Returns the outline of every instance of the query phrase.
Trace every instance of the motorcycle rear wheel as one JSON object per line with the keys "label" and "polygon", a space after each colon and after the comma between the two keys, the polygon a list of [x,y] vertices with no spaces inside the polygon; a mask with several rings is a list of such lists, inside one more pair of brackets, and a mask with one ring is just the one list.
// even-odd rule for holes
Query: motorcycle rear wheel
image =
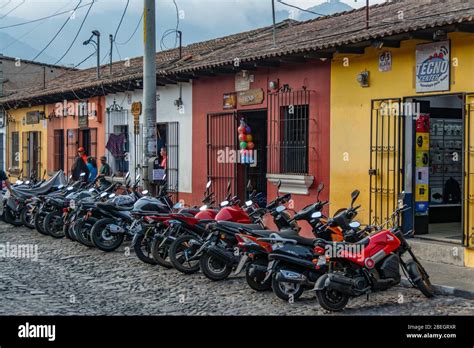
{"label": "motorcycle rear wheel", "polygon": [[3,214],[5,222],[12,225],[16,227],[22,226],[23,224],[20,217],[19,216],[17,217],[13,210],[9,207],[7,205],[4,209],[4,214]]}
{"label": "motorcycle rear wheel", "polygon": [[44,230],[50,235],[54,238],[63,238],[65,235],[63,231],[62,215],[59,211],[54,211],[47,214],[44,220]]}
{"label": "motorcycle rear wheel", "polygon": [[[271,283],[271,287],[276,296],[283,300],[287,302],[291,299],[294,301],[298,300],[304,292],[304,288],[302,284],[285,282],[276,279],[276,275],[279,270],[273,274]],[[290,268],[286,268],[284,269],[293,270]],[[294,271],[298,272],[297,270]]]}
{"label": "motorcycle rear wheel", "polygon": [[39,211],[40,212],[37,212],[34,218],[34,225],[36,230],[40,233],[44,235],[48,235],[48,234],[44,229],[44,220],[47,213]]}
{"label": "motorcycle rear wheel", "polygon": [[216,281],[220,281],[226,279],[230,275],[232,271],[232,267],[224,262],[218,259],[214,256],[208,253],[207,253],[200,257],[200,267],[202,272],[205,276],[211,280]]}
{"label": "motorcycle rear wheel", "polygon": [[341,293],[335,290],[322,289],[324,290],[316,290],[316,296],[321,307],[326,310],[334,312],[338,312],[343,310],[347,304],[349,300],[349,296]]}
{"label": "motorcycle rear wheel", "polygon": [[173,268],[173,266],[169,258],[169,247],[170,246],[166,245],[160,247],[161,241],[159,238],[153,238],[152,242],[151,243],[151,253],[153,258],[156,262],[157,264],[161,266],[169,269]]}
{"label": "motorcycle rear wheel", "polygon": [[133,246],[135,253],[139,259],[143,262],[148,264],[155,265],[157,264],[157,261],[154,259],[151,251],[152,237],[148,236],[145,234],[141,234],[141,235],[137,237],[134,241]]}
{"label": "motorcycle rear wheel", "polygon": [[34,229],[35,228],[34,223],[34,215],[32,215],[29,211],[29,207],[27,206],[25,206],[20,213],[20,218],[22,222],[23,225],[30,229]]}
{"label": "motorcycle rear wheel", "polygon": [[198,258],[189,262],[189,258],[193,257],[195,252],[199,249],[199,246],[193,246],[189,245],[189,242],[196,239],[196,237],[191,235],[183,235],[176,239],[171,245],[169,249],[169,253],[171,262],[175,269],[185,274],[192,274],[198,272],[200,268],[200,263]]}
{"label": "motorcycle rear wheel", "polygon": [[72,228],[75,232],[75,236],[80,243],[88,247],[95,247],[95,246],[91,239],[91,230],[94,225],[99,219],[93,217],[89,217],[86,221],[84,218],[72,223]]}
{"label": "motorcycle rear wheel", "polygon": [[248,285],[254,290],[260,292],[271,290],[271,286],[272,280],[270,278],[263,282],[266,276],[266,272],[257,272],[253,275],[250,275],[251,266],[254,264],[260,266],[268,266],[268,261],[264,259],[256,259],[248,264],[246,270],[246,280]]}
{"label": "motorcycle rear wheel", "polygon": [[124,234],[113,234],[106,230],[107,225],[114,224],[117,222],[113,219],[109,218],[105,218],[96,222],[93,226],[91,232],[91,238],[95,246],[99,249],[106,252],[110,252],[116,250],[123,242],[124,238]]}

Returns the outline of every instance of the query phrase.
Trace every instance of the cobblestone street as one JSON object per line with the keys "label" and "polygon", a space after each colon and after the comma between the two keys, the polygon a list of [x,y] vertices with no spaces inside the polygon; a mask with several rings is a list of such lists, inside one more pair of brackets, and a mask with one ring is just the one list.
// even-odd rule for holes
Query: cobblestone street
{"label": "cobblestone street", "polygon": [[[213,283],[199,273],[191,276],[186,276],[174,270],[167,270],[158,266],[147,265],[138,260],[133,252],[127,253],[125,247],[108,254],[95,249],[90,249],[66,239],[56,240],[25,228],[15,228],[0,222],[0,244],[33,244],[38,246],[38,260],[8,257],[0,258],[0,315],[320,315],[324,314],[311,292],[306,292],[302,300],[292,304],[283,302],[271,293],[257,293],[250,289],[243,278],[233,278],[223,282]],[[459,298],[439,296],[429,301],[418,290],[396,287],[390,291],[371,296],[368,303],[364,297],[352,301],[342,315],[474,315],[474,301]]]}

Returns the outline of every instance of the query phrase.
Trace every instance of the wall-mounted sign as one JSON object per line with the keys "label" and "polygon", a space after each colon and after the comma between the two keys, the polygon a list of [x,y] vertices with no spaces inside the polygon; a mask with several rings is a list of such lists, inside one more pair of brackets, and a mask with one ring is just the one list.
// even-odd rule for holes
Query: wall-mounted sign
{"label": "wall-mounted sign", "polygon": [[40,119],[40,112],[38,111],[31,111],[26,113],[26,124],[38,124]]}
{"label": "wall-mounted sign", "polygon": [[227,93],[223,95],[223,108],[226,109],[235,109],[237,105],[237,95],[234,91],[233,93]]}
{"label": "wall-mounted sign", "polygon": [[89,114],[88,109],[88,103],[86,102],[82,102],[78,103],[78,127],[81,129],[89,128],[88,127]]}
{"label": "wall-mounted sign", "polygon": [[235,91],[239,92],[240,91],[246,91],[250,89],[250,83],[251,81],[247,71],[241,71],[235,75]]}
{"label": "wall-mounted sign", "polygon": [[416,92],[422,92],[445,91],[450,91],[450,41],[442,41],[433,43],[417,45],[416,52]]}
{"label": "wall-mounted sign", "polygon": [[133,102],[131,106],[131,111],[132,115],[136,117],[141,115],[142,111],[142,103],[140,102]]}
{"label": "wall-mounted sign", "polygon": [[392,70],[392,53],[388,51],[386,52],[384,52],[379,55],[379,71],[382,72],[387,72]]}
{"label": "wall-mounted sign", "polygon": [[254,89],[243,92],[239,92],[238,95],[238,104],[242,106],[261,104],[263,102],[264,98],[264,93],[263,89]]}

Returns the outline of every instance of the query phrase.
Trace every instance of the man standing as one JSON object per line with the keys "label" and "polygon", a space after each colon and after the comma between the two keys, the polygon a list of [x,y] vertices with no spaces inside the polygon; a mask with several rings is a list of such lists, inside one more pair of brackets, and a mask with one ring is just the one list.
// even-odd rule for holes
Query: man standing
{"label": "man standing", "polygon": [[105,179],[106,176],[110,176],[111,174],[111,169],[108,163],[107,164],[107,159],[105,156],[101,156],[100,159],[101,165],[98,177],[100,177],[100,183],[101,187],[106,187],[111,184]]}
{"label": "man standing", "polygon": [[[75,159],[72,167],[71,170],[72,180],[77,181],[81,179],[80,173],[86,173],[82,180],[87,180],[89,176],[89,170],[86,164],[87,162],[87,155],[86,155],[83,147],[78,148],[78,154]],[[84,159],[85,156],[85,161]]]}

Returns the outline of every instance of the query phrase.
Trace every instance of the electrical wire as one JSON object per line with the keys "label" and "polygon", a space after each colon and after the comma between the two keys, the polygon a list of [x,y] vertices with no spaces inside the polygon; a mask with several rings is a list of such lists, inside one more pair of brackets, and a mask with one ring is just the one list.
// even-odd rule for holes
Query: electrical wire
{"label": "electrical wire", "polygon": [[73,10],[69,10],[60,12],[59,13],[40,18],[33,20],[19,23],[0,27],[0,29],[4,29],[21,26],[41,21],[58,16],[66,13],[70,13],[80,8],[90,5],[90,3],[88,3],[78,7]]}
{"label": "electrical wire", "polygon": [[124,45],[126,44],[133,38],[137,31],[140,26],[141,23],[144,17],[144,16],[143,12],[139,20],[135,29],[129,38],[129,39],[124,42],[120,43],[115,41],[117,45]]}
{"label": "electrical wire", "polygon": [[2,5],[0,8],[1,9],[5,7],[9,4],[11,4],[9,3],[13,0],[9,0],[5,3],[7,4]]}
{"label": "electrical wire", "polygon": [[[116,29],[115,33],[112,40],[115,41],[117,35],[120,28],[125,15],[129,4],[130,0],[127,0],[125,7],[118,25]],[[101,62],[103,63],[110,55],[113,51],[113,47],[110,47],[108,51],[104,57]]]}
{"label": "electrical wire", "polygon": [[86,61],[92,57],[94,55],[95,55],[96,52],[92,52],[91,54],[84,59],[79,63],[73,66],[75,67],[72,68],[76,68],[81,65]]}
{"label": "electrical wire", "polygon": [[77,39],[89,14],[95,2],[95,0],[93,0],[88,9],[76,34],[73,40],[69,46],[66,51],[54,64],[57,64],[67,55]]}
{"label": "electrical wire", "polygon": [[24,4],[26,0],[21,0],[23,1],[8,12],[0,17],[0,19],[2,19],[7,16],[18,8]]}
{"label": "electrical wire", "polygon": [[179,18],[179,8],[176,2],[176,0],[173,0],[174,5],[176,10],[176,28],[174,29],[169,29],[164,32],[160,40],[160,49],[163,51],[168,49],[164,42],[165,38],[174,33],[176,34],[174,48],[176,48],[178,41],[180,19]]}

